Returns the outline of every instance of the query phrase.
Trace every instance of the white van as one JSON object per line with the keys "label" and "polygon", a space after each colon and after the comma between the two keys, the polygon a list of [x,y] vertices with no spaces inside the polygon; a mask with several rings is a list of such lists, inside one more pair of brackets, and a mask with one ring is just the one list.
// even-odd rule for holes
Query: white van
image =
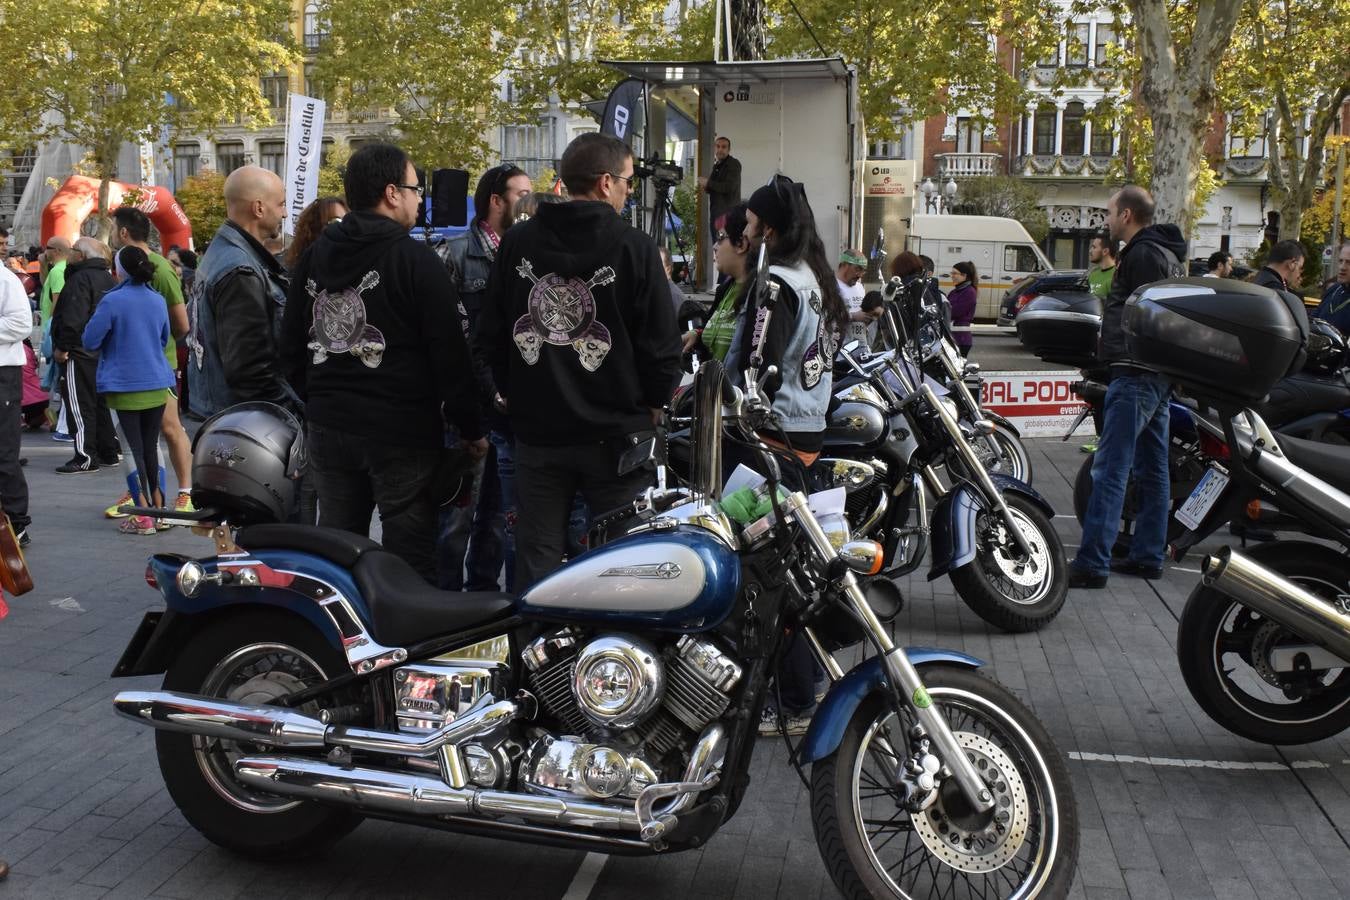
{"label": "white van", "polygon": [[936,267],[935,272],[944,293],[953,287],[950,275],[952,265],[963,260],[974,262],[979,278],[979,292],[976,319],[990,321],[997,319],[998,306],[1009,287],[1024,276],[1051,269],[1051,264],[1022,225],[1017,220],[1001,217],[964,215],[915,215],[905,245],[910,251],[932,257]]}

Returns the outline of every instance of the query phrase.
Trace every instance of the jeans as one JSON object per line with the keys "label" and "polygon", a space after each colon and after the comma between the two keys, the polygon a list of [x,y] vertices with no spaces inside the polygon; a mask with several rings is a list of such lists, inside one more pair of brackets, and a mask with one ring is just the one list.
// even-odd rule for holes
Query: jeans
{"label": "jeans", "polygon": [[475,466],[472,490],[465,502],[452,504],[441,511],[439,519],[438,558],[438,587],[448,590],[497,591],[502,567],[505,521],[502,509],[500,483],[493,447],[489,447],[488,455]]}
{"label": "jeans", "polygon": [[310,423],[307,442],[319,505],[319,525],[368,536],[372,512],[378,508],[382,525],[382,546],[401,557],[430,583],[436,577],[435,542],[439,498],[433,497],[432,485],[444,456],[442,448],[409,447],[387,443]]}
{"label": "jeans", "polygon": [[652,474],[644,469],[621,476],[616,474],[620,456],[635,442],[648,436],[650,431],[594,444],[565,446],[531,446],[517,440],[515,446],[515,493],[518,506],[515,589],[523,591],[558,567],[567,549],[569,522],[577,493],[581,492],[592,515],[601,515],[631,502],[642,489],[652,484]]}
{"label": "jeans", "polygon": [[1073,567],[1099,576],[1109,572],[1111,550],[1118,533],[1127,482],[1133,470],[1138,509],[1129,559],[1143,566],[1156,567],[1162,565],[1170,506],[1170,483],[1168,469],[1170,383],[1165,378],[1150,374],[1116,377],[1110,382],[1103,406],[1101,430],[1091,475],[1093,487],[1083,524],[1081,545]]}

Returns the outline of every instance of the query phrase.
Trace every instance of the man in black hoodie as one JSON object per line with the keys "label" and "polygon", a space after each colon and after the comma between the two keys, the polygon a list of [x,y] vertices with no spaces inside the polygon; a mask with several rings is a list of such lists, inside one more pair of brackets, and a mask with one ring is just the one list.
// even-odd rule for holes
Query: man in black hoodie
{"label": "man in black hoodie", "polygon": [[[1109,368],[1110,380],[1102,415],[1102,427],[1092,471],[1093,490],[1084,520],[1082,542],[1070,572],[1069,587],[1104,588],[1110,570],[1146,578],[1161,577],[1170,499],[1168,464],[1170,382],[1161,376],[1130,364],[1123,329],[1124,302],[1139,286],[1185,274],[1180,260],[1185,259],[1186,241],[1175,224],[1153,225],[1154,203],[1147,191],[1129,184],[1108,201],[1107,224],[1112,241],[1124,243],[1103,311],[1098,357]],[[1126,485],[1133,468],[1139,508],[1129,558],[1113,562],[1110,553],[1118,532]]]}
{"label": "man in black hoodie", "polygon": [[457,311],[458,301],[453,284],[434,252],[408,235],[424,195],[412,163],[402,150],[386,143],[362,146],[348,161],[344,179],[349,214],[328,225],[296,267],[283,320],[281,344],[283,371],[306,405],[310,462],[319,498],[319,524],[367,535],[373,509],[379,509],[385,547],[402,557],[430,582],[435,576],[434,546],[441,474],[448,462],[443,445],[446,419],[456,426],[468,453],[477,460],[486,452],[469,354]]}
{"label": "man in black hoodie", "polygon": [[634,167],[630,148],[612,137],[592,133],[580,136],[565,149],[559,174],[573,199],[566,204],[542,205],[532,219],[507,231],[497,252],[478,324],[478,342],[492,369],[498,393],[504,398],[516,440],[517,549],[516,588],[522,591],[559,565],[564,551],[567,514],[576,491],[581,490],[594,516],[631,501],[650,480],[646,472],[616,475],[621,452],[651,432],[679,377],[680,343],[667,283],[655,242],[619,218],[631,190]]}
{"label": "man in black hoodie", "polygon": [[109,263],[110,248],[92,237],[81,237],[70,251],[59,303],[53,307],[51,330],[55,361],[62,367],[61,392],[73,441],[74,457],[55,469],[58,474],[96,473],[101,466],[116,466],[119,458],[119,444],[108,406],[96,389],[97,352],[84,349],[82,342],[83,331],[103,294],[115,286]]}

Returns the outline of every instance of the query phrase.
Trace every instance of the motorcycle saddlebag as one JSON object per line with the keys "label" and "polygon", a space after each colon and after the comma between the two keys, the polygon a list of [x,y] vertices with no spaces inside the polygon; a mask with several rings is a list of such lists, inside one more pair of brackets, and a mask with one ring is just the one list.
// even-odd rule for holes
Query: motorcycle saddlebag
{"label": "motorcycle saddlebag", "polygon": [[1254,405],[1264,398],[1278,381],[1302,366],[1309,322],[1301,302],[1292,294],[1280,294],[1266,288],[1230,279],[1186,278],[1153,283],[1136,291],[1127,302],[1123,322],[1130,361],[1175,379],[1188,393],[1224,404]]}
{"label": "motorcycle saddlebag", "polygon": [[1094,295],[1078,292],[1067,292],[1061,295],[1048,294],[1039,296],[1030,302],[1018,314],[1015,321],[1019,342],[1044,361],[1081,368],[1088,368],[1095,362],[1101,318],[1101,302]]}

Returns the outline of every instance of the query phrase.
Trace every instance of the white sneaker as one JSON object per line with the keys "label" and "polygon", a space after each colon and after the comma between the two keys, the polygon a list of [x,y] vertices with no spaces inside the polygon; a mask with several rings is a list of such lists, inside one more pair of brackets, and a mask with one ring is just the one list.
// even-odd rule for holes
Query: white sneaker
{"label": "white sneaker", "polygon": [[[772,736],[780,733],[777,707],[766,706],[762,712],[758,730],[759,736]],[[808,715],[787,714],[784,718],[783,725],[788,736],[800,736],[805,734],[812,718]]]}

